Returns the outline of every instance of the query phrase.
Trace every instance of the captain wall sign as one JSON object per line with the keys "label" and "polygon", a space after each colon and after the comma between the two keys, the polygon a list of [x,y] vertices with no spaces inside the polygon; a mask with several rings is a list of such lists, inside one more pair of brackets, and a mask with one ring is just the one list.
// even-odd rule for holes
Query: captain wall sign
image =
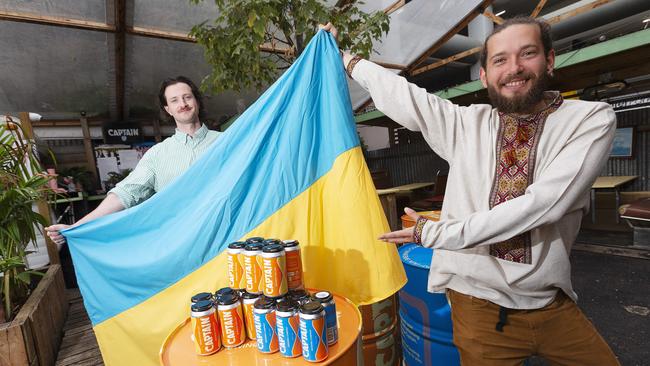
{"label": "captain wall sign", "polygon": [[135,124],[105,124],[102,129],[104,141],[108,144],[127,144],[131,143],[140,142],[143,140],[143,136],[142,129],[139,125]]}

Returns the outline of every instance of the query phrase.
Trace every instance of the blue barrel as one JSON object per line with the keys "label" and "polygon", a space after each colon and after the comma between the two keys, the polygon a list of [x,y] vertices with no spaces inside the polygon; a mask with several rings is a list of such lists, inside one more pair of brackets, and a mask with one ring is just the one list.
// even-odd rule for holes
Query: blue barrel
{"label": "blue barrel", "polygon": [[408,243],[399,249],[400,256],[404,266],[408,280],[407,284],[399,291],[402,344],[404,361],[407,366],[432,365],[461,365],[457,349],[453,344],[452,328],[450,307],[444,294],[434,294],[427,291],[428,276],[433,250]]}

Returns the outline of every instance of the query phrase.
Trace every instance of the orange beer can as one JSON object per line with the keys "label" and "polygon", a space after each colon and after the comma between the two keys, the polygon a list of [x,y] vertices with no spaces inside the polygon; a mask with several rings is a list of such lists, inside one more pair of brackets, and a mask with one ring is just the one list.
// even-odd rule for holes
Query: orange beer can
{"label": "orange beer can", "polygon": [[262,292],[262,260],[260,255],[265,244],[259,243],[252,243],[246,244],[243,252],[245,285],[246,291],[250,293],[259,294]]}
{"label": "orange beer can", "polygon": [[243,255],[245,244],[244,242],[234,242],[229,244],[227,250],[227,260],[228,282],[228,287],[238,290],[245,288],[244,268]]}
{"label": "orange beer can", "polygon": [[251,237],[246,239],[246,244],[257,243],[262,243],[266,240],[264,238],[260,237]]}
{"label": "orange beer can", "polygon": [[297,240],[284,240],[283,244],[286,255],[286,269],[288,290],[304,289],[302,266],[301,255],[301,249]]}
{"label": "orange beer can", "polygon": [[274,243],[275,244],[269,244],[264,247],[261,254],[262,261],[263,281],[263,294],[268,297],[275,298],[285,295],[288,291],[286,272],[286,258],[283,245]]}
{"label": "orange beer can", "polygon": [[255,302],[260,296],[259,294],[255,294],[247,292],[243,292],[242,297],[242,304],[245,323],[246,334],[249,339],[254,340],[256,339],[256,333],[254,319],[254,315],[253,311]]}
{"label": "orange beer can", "polygon": [[220,331],[217,317],[213,302],[209,300],[201,300],[191,304],[191,315],[192,337],[194,341],[196,353],[201,356],[215,353],[221,348]]}
{"label": "orange beer can", "polygon": [[218,299],[217,310],[219,321],[221,328],[221,337],[222,345],[227,348],[232,348],[242,345],[246,340],[246,333],[242,308],[239,296],[236,294],[225,294]]}

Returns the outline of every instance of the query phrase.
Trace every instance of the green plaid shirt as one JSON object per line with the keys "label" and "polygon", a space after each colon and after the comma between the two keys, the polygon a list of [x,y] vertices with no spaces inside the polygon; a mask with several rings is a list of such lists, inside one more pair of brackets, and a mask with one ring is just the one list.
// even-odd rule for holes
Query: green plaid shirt
{"label": "green plaid shirt", "polygon": [[177,129],[174,135],[155,145],[147,151],[134,170],[123,180],[116,185],[109,193],[115,193],[119,198],[126,209],[144,201],[163,188],[187,170],[213,143],[221,132],[208,130],[203,124],[193,137]]}

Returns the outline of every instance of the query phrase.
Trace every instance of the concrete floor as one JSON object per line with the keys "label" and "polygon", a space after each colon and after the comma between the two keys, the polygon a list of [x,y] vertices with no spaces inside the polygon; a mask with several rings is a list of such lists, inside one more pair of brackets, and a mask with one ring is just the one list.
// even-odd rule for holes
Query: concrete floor
{"label": "concrete floor", "polygon": [[[650,366],[650,261],[646,259],[633,258],[573,250],[571,259],[573,286],[579,297],[578,305],[595,326],[617,356],[622,366]],[[532,357],[526,366],[549,366],[548,362],[538,357]]]}
{"label": "concrete floor", "polygon": [[624,366],[645,366],[650,365],[650,260],[644,259],[598,254],[573,250],[572,255],[572,279],[574,288],[579,297],[578,304],[585,314],[593,323],[618,357],[620,362]]}

